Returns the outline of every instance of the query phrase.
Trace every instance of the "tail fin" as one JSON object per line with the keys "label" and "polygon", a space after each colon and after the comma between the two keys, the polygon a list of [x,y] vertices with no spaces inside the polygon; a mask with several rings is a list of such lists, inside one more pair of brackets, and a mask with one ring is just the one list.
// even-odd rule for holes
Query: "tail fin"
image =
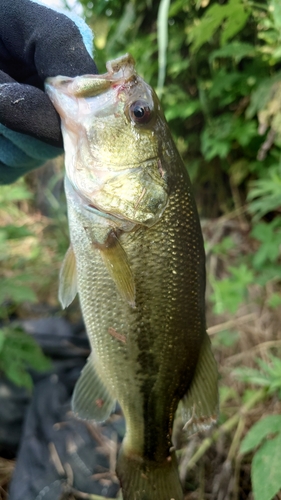
{"label": "tail fin", "polygon": [[183,500],[183,493],[178,473],[178,466],[176,457],[174,452],[161,464],[149,461],[136,457],[127,457],[121,449],[117,463],[117,467],[116,471],[122,487],[123,500]]}

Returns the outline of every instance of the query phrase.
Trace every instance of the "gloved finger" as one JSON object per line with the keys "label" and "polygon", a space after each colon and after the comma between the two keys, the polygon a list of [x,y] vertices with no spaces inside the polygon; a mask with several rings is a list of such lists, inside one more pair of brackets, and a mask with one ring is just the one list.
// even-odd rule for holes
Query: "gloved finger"
{"label": "gloved finger", "polygon": [[46,143],[59,148],[63,147],[62,137],[60,127],[60,121],[59,117],[47,95],[44,92],[33,86],[16,83],[6,83],[0,85],[0,122],[5,126],[15,131],[30,135]]}
{"label": "gloved finger", "polygon": [[[3,185],[10,184],[14,182],[19,178],[28,173],[31,169],[29,165],[25,167],[19,167],[11,168],[6,165],[2,162],[0,160],[0,185]],[[37,166],[41,166],[40,165],[39,161]]]}
{"label": "gloved finger", "polygon": [[40,166],[48,160],[56,157],[61,154],[64,150],[45,143],[37,139],[18,132],[16,132],[0,124],[0,184],[3,184],[13,182],[20,176]]}
{"label": "gloved finger", "polygon": [[[30,79],[39,76],[42,86],[44,81],[47,77],[61,75],[73,77],[81,74],[97,73],[97,69],[89,52],[92,47],[92,33],[83,20],[77,17],[75,22],[67,16],[48,7],[29,0],[1,0],[0,35],[3,45],[0,44],[0,55],[1,69],[20,82],[31,83]],[[33,85],[40,86],[39,82],[32,81]]]}
{"label": "gloved finger", "polygon": [[0,70],[0,84],[7,83],[15,83],[16,81],[7,74]]}

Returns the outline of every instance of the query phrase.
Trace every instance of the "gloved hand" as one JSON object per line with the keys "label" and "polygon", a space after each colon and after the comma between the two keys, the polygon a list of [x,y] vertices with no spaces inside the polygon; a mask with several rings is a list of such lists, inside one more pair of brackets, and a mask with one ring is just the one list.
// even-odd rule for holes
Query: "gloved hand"
{"label": "gloved hand", "polygon": [[60,120],[48,97],[44,92],[44,80],[48,77],[62,75],[72,77],[84,74],[97,74],[97,69],[91,56],[92,46],[92,33],[82,19],[70,14],[65,15],[31,0],[0,0],[0,160],[0,184],[9,183],[30,170],[41,165],[48,159],[61,154],[63,145],[60,127]]}

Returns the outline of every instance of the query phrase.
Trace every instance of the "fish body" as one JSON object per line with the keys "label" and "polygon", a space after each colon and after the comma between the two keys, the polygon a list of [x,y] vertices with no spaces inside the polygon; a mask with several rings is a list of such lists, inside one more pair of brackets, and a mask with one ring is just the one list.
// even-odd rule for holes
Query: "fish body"
{"label": "fish body", "polygon": [[180,405],[186,421],[192,417],[194,425],[207,425],[217,417],[217,373],[205,327],[205,259],[201,229],[188,175],[172,139],[156,94],[136,73],[131,56],[126,55],[107,64],[108,72],[104,75],[87,75],[73,79],[58,77],[47,80],[46,89],[61,117],[66,156],[66,174],[65,183],[71,244],[61,271],[60,297],[63,305],[68,305],[78,291],[83,315],[92,349],[92,354],[81,375],[74,392],[73,409],[80,417],[102,421],[109,416],[117,399],[126,419],[126,432],[117,464],[117,474],[121,483],[124,500],[181,500],[183,496],[171,439],[175,412]]}

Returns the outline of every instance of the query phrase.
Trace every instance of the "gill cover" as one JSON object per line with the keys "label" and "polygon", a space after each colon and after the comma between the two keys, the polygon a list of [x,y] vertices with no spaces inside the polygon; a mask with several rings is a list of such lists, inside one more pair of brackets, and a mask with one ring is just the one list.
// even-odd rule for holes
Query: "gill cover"
{"label": "gill cover", "polygon": [[160,112],[160,106],[154,91],[136,74],[133,59],[129,54],[107,64],[108,72],[102,75],[87,75],[71,78],[60,76],[47,79],[46,90],[51,100],[61,117],[65,154],[66,175],[77,192],[90,204],[100,211],[121,219],[150,227],[160,219],[167,205],[168,199],[168,190],[165,169],[161,164],[159,141],[159,131],[163,117]]}

